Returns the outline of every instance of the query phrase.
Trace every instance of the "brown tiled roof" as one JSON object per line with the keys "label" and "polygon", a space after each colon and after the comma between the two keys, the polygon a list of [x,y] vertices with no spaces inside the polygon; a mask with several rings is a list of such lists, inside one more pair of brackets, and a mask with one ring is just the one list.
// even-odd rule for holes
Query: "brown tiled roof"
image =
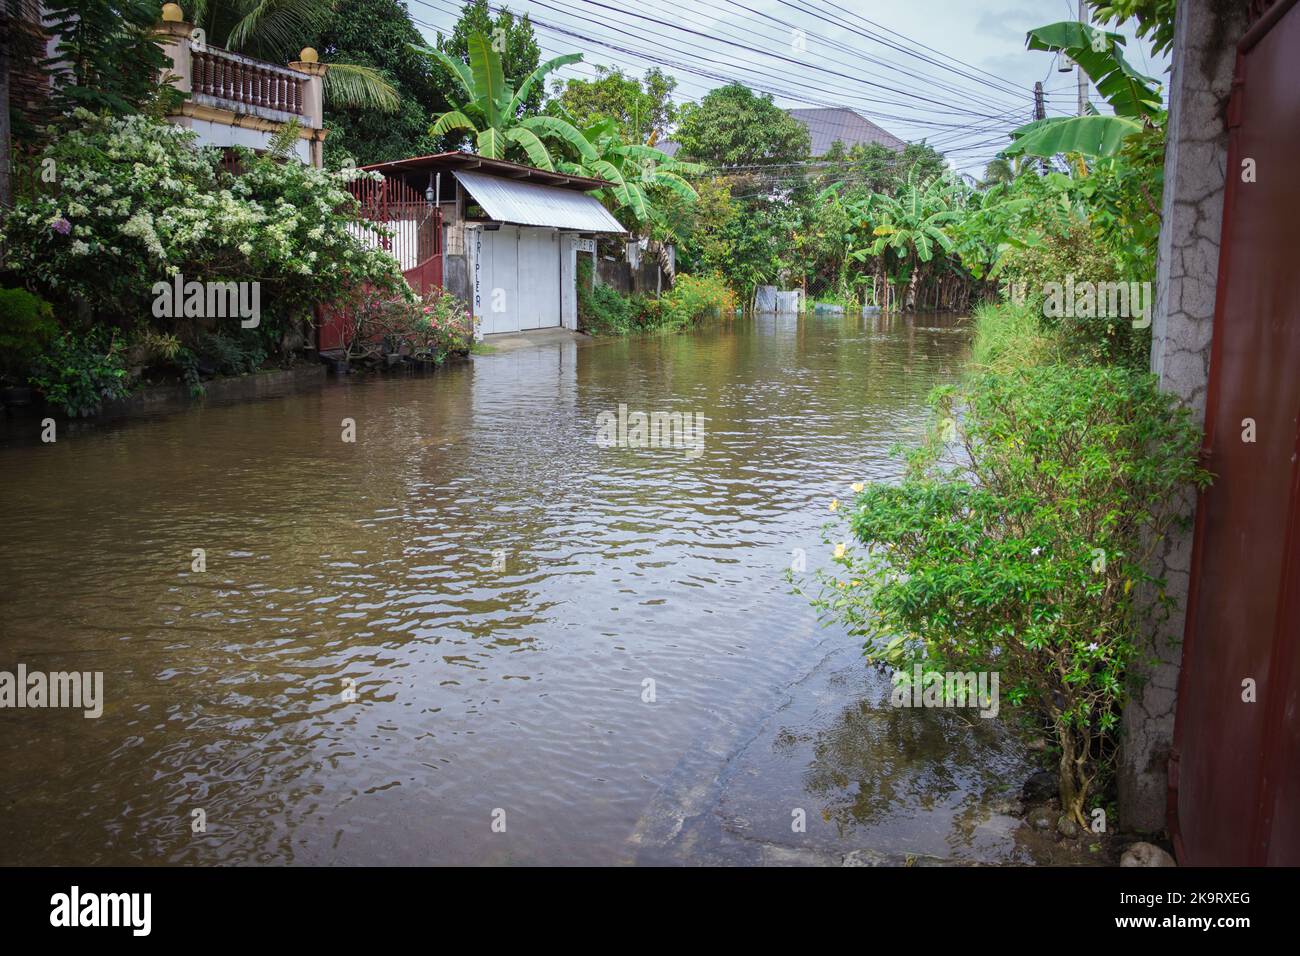
{"label": "brown tiled roof", "polygon": [[[808,129],[811,143],[811,156],[824,156],[838,139],[847,147],[877,143],[901,152],[907,143],[885,130],[852,109],[828,107],[786,110],[790,115],[801,122]],[[665,140],[656,144],[656,148],[673,157],[681,146],[675,140]]]}
{"label": "brown tiled roof", "polygon": [[845,147],[878,143],[896,151],[902,151],[906,143],[853,110],[846,108],[810,108],[787,110],[790,115],[801,122],[808,128],[811,142],[811,156],[824,156],[836,141],[842,142]]}

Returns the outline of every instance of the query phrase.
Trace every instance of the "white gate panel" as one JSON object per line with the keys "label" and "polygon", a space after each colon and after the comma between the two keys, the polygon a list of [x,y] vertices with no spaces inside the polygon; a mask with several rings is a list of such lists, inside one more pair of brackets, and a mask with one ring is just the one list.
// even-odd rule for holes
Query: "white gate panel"
{"label": "white gate panel", "polygon": [[498,230],[480,230],[481,238],[478,279],[483,332],[489,334],[519,331],[519,228],[511,226],[503,226]]}
{"label": "white gate panel", "polygon": [[503,225],[499,230],[478,230],[479,236],[476,298],[479,303],[483,335],[561,326],[561,241],[557,230]]}

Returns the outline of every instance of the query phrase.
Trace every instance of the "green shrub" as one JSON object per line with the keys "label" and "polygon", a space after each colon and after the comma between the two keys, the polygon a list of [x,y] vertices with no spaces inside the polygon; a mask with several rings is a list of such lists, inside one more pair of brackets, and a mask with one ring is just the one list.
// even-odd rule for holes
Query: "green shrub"
{"label": "green shrub", "polygon": [[355,293],[342,308],[345,349],[351,361],[366,361],[385,353],[403,354],[418,361],[440,364],[451,354],[468,354],[474,341],[474,321],[468,305],[444,289],[436,287],[423,297],[414,300],[379,289],[364,288]]}
{"label": "green shrub", "polygon": [[203,332],[198,334],[191,352],[199,371],[208,375],[237,376],[255,371],[261,367],[267,356],[258,336],[247,331],[241,331],[228,333]]}
{"label": "green shrub", "polygon": [[1056,283],[1063,286],[1072,278],[1077,283],[1094,283],[1150,280],[1149,276],[1123,275],[1118,261],[1101,242],[1091,227],[1083,223],[1074,223],[1061,234],[1047,233],[1038,242],[1007,252],[1002,275],[1013,287],[1023,293],[1023,302],[1042,317],[1041,328],[1055,337],[1064,356],[1080,362],[1099,364],[1116,364],[1139,370],[1149,367],[1151,328],[1135,328],[1131,318],[1048,317],[1046,308],[1045,284]]}
{"label": "green shrub", "polygon": [[[1154,377],[1119,368],[1049,366],[978,377],[959,390],[936,392],[937,425],[925,443],[910,454],[903,482],[866,486],[846,512],[851,534],[864,548],[836,544],[836,574],[821,574],[822,593],[813,601],[825,616],[865,639],[869,657],[907,669],[925,656],[927,669],[946,671],[996,670],[1011,706],[1050,731],[1059,750],[1061,806],[1081,825],[1086,803],[1106,779],[1131,666],[1139,661],[1138,634],[1173,603],[1149,569],[1161,536],[1178,520],[1181,492],[1208,483],[1209,475],[1198,464],[1199,430],[1171,397],[1156,390]],[[838,535],[828,526],[828,544]]]}
{"label": "green shrub", "polygon": [[64,333],[55,338],[36,364],[29,381],[39,389],[47,401],[59,406],[70,416],[87,416],[97,411],[104,400],[117,398],[126,394],[126,370],[123,365],[118,344],[98,329],[82,334]]}
{"label": "green shrub", "polygon": [[338,176],[292,161],[240,151],[241,176],[222,171],[217,150],[199,146],[192,133],[172,124],[138,115],[114,118],[77,110],[74,124],[54,138],[42,157],[56,162],[59,188],[20,199],[2,224],[8,265],[54,302],[85,302],[101,323],[134,326],[140,319],[165,332],[178,332],[195,321],[153,316],[154,284],[182,274],[186,281],[260,282],[261,330],[269,342],[310,313],[313,303],[333,301],[363,282],[400,292],[406,289],[394,258],[358,238],[359,206]]}
{"label": "green shrub", "polygon": [[59,333],[59,327],[53,317],[52,307],[45,300],[22,289],[0,289],[0,377],[16,384],[23,384],[37,359]]}
{"label": "green shrub", "polygon": [[629,298],[611,287],[592,283],[593,272],[591,264],[586,257],[579,257],[577,276],[579,329],[594,335],[620,335],[632,331],[633,310]]}
{"label": "green shrub", "polygon": [[1055,358],[1058,350],[1055,337],[1042,329],[1038,311],[1030,305],[1001,301],[981,303],[974,311],[974,334],[971,363],[979,369],[1004,372],[1019,368],[1050,364]]}
{"label": "green shrub", "polygon": [[648,330],[659,328],[662,324],[662,302],[660,298],[642,293],[634,293],[629,300],[629,304],[632,324],[638,328]]}
{"label": "green shrub", "polygon": [[736,295],[721,275],[715,274],[694,276],[678,274],[672,289],[661,297],[660,312],[663,326],[669,328],[682,328],[695,323],[707,316],[728,317],[734,314],[737,304]]}

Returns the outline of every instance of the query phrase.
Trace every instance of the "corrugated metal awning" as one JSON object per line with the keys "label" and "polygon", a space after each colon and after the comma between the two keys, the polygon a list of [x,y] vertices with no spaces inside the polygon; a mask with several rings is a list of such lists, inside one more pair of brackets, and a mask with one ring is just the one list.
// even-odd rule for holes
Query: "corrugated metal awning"
{"label": "corrugated metal awning", "polygon": [[455,175],[492,220],[523,225],[545,226],[578,231],[622,233],[626,231],[595,197],[583,193],[530,182],[517,181],[479,172],[453,171]]}

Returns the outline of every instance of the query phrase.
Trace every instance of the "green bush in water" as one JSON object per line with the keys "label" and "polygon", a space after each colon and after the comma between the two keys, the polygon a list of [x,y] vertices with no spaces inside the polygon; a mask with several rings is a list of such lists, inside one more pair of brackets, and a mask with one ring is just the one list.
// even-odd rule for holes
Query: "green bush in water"
{"label": "green bush in water", "polygon": [[123,364],[119,344],[101,330],[93,329],[81,334],[64,332],[53,340],[47,350],[37,361],[29,381],[41,391],[47,401],[59,406],[70,416],[88,416],[98,411],[104,400],[121,397],[127,393],[127,372]]}
{"label": "green bush in water", "polygon": [[817,575],[822,588],[814,603],[825,617],[864,639],[868,658],[907,670],[924,658],[926,671],[997,671],[1006,701],[1036,728],[1047,730],[1059,752],[1060,796],[1065,812],[1083,826],[1086,803],[1108,783],[1117,727],[1133,665],[1143,663],[1141,634],[1174,604],[1152,570],[1162,534],[1184,519],[1180,502],[1192,487],[1208,485],[1210,475],[1198,465],[1199,430],[1172,397],[1158,391],[1154,377],[1115,366],[1052,366],[981,375],[963,386],[935,392],[936,423],[924,443],[910,453],[902,482],[853,486],[856,498],[844,509],[831,505],[850,528],[827,525],[826,540],[835,547],[833,571]]}

